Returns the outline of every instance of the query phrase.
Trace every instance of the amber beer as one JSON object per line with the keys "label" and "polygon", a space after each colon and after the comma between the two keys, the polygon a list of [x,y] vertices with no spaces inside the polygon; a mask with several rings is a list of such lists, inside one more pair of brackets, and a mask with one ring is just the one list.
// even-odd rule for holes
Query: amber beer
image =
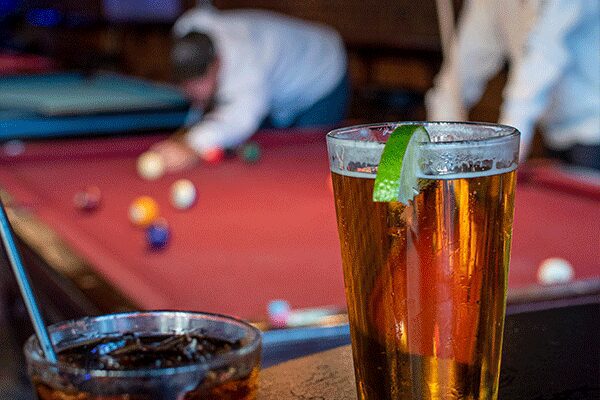
{"label": "amber beer", "polygon": [[[456,165],[434,166],[444,174],[431,170],[423,174],[419,183],[420,191],[408,206],[398,202],[382,203],[372,201],[376,165],[372,162],[361,162],[367,150],[356,144],[339,151],[345,143],[329,143],[336,206],[351,330],[356,380],[359,398],[368,400],[437,399],[496,399],[497,395],[513,212],[518,136],[516,132],[516,146],[512,142],[512,153],[505,148],[498,151],[500,162],[493,160],[494,152],[488,147],[477,162]],[[432,143],[426,157],[435,157],[431,151],[443,151],[443,145],[437,150]],[[384,141],[378,126],[373,136],[375,141]],[[428,128],[434,132],[448,127],[435,125]],[[514,163],[506,162],[507,154],[513,158]],[[476,131],[478,126],[466,125]]]}

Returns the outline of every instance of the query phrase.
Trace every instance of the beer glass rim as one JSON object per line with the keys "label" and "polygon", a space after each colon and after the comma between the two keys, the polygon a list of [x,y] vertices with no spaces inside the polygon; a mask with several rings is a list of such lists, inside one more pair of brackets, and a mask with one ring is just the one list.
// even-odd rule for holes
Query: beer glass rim
{"label": "beer glass rim", "polygon": [[497,134],[493,136],[483,136],[476,138],[438,141],[424,142],[418,143],[419,147],[432,150],[437,149],[445,149],[461,147],[466,145],[469,146],[480,145],[485,146],[490,145],[494,146],[499,145],[519,139],[520,133],[517,129],[511,126],[493,123],[484,122],[440,121],[401,121],[399,122],[383,122],[362,124],[338,128],[329,132],[326,136],[328,141],[339,141],[339,143],[359,141],[377,147],[384,147],[387,140],[365,140],[359,137],[349,135],[350,132],[357,131],[366,128],[389,128],[390,132],[398,126],[409,125],[421,125],[426,128],[431,127],[441,128],[464,127],[475,129],[479,127],[494,130]]}
{"label": "beer glass rim", "polygon": [[[97,316],[91,316],[63,321],[49,326],[48,330],[51,336],[56,333],[69,328],[75,329],[76,325],[84,323],[95,323],[114,318],[142,317],[154,318],[162,316],[176,316],[193,318],[224,323],[228,325],[240,327],[244,333],[244,337],[249,342],[239,349],[228,352],[205,362],[174,367],[156,368],[142,368],[127,370],[86,369],[72,366],[59,361],[51,362],[43,356],[37,337],[33,335],[29,337],[24,346],[24,352],[28,362],[44,368],[54,368],[66,373],[77,375],[86,375],[90,377],[113,378],[130,378],[164,376],[183,374],[199,371],[209,371],[253,353],[260,347],[262,336],[260,330],[245,321],[225,315],[215,313],[168,310],[152,310],[150,311],[138,311],[114,313]],[[100,333],[98,339],[109,335]],[[123,334],[127,332],[110,332]]]}

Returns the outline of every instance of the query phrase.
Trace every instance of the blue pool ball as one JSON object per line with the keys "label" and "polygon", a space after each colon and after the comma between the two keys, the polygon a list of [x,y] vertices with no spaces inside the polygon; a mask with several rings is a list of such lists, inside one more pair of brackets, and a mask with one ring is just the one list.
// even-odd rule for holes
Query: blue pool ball
{"label": "blue pool ball", "polygon": [[170,231],[166,222],[162,221],[158,221],[150,225],[146,230],[146,238],[148,243],[151,248],[156,250],[164,248],[168,243],[170,235]]}

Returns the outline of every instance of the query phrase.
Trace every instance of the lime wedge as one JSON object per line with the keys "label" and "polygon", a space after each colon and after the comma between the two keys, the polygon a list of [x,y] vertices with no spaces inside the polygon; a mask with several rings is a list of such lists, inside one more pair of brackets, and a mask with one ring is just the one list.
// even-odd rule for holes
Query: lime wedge
{"label": "lime wedge", "polygon": [[378,168],[373,194],[373,201],[378,202],[386,202],[399,201],[406,205],[419,191],[419,182],[417,176],[417,143],[430,141],[429,135],[422,125],[400,125],[390,135],[384,148]]}

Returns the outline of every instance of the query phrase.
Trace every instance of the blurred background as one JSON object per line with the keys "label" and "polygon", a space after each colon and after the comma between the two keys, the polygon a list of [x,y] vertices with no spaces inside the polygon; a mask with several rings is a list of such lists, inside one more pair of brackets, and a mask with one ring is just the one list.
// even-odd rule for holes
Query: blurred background
{"label": "blurred background", "polygon": [[[424,95],[431,86],[442,62],[441,45],[435,1],[382,0],[376,3],[359,1],[306,1],[300,2],[225,0],[217,0],[212,3],[220,9],[255,8],[277,11],[295,17],[328,24],[340,32],[348,51],[352,99],[349,117],[351,123],[358,122],[421,119],[425,119]],[[193,0],[166,0],[161,2],[146,0],[123,1],[111,0],[55,1],[3,0],[0,4],[0,18],[2,29],[0,48],[4,51],[44,56],[58,69],[93,71],[102,69],[160,81],[170,81],[169,55],[173,22],[185,11],[197,5]],[[482,121],[497,121],[506,71],[502,70],[491,82],[481,100],[471,111],[470,119]],[[454,0],[456,15],[460,12],[462,1]],[[38,60],[32,68],[40,68]]]}

